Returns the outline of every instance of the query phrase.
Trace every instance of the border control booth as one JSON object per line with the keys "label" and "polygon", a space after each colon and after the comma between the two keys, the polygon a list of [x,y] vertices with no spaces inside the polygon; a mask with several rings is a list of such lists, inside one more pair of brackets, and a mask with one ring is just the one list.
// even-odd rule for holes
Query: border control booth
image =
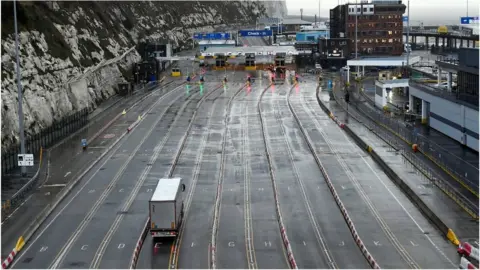
{"label": "border control booth", "polygon": [[215,68],[218,69],[224,69],[226,66],[227,56],[224,54],[222,53],[215,56]]}
{"label": "border control booth", "polygon": [[245,70],[256,70],[256,54],[254,53],[246,53],[245,56]]}

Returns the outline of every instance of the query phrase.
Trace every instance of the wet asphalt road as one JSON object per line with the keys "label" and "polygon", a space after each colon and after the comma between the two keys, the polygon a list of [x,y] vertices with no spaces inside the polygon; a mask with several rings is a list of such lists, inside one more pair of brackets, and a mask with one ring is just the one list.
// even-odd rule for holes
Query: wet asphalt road
{"label": "wet asphalt road", "polygon": [[[292,86],[288,84],[269,87],[261,102],[261,116],[256,109],[262,90],[268,87],[268,81],[258,79],[250,89],[242,88],[228,109],[227,103],[243,85],[243,81],[232,78],[245,78],[244,72],[228,73],[230,82],[225,90],[218,83],[223,74],[207,72],[204,92],[192,86],[187,96],[184,85],[166,95],[130,134],[120,141],[119,145],[96,166],[50,216],[16,261],[13,268],[128,268],[131,256],[148,214],[147,204],[157,180],[169,170],[190,121],[194,123],[186,139],[186,144],[173,174],[185,179],[187,188],[185,194],[186,218],[180,238],[176,263],[178,268],[208,268],[215,195],[220,174],[221,157],[226,154],[217,243],[217,268],[288,268],[275,211],[272,184],[260,125],[260,116],[264,119],[268,150],[272,156],[272,162],[281,210],[298,268],[370,268],[356,245],[295,120],[288,107],[286,96]],[[410,268],[418,265],[423,268],[452,268],[451,264],[440,253],[444,246],[437,248],[425,237],[407,211],[412,205],[370,159],[325,115],[315,101],[315,84],[302,83],[294,88],[291,102],[348,211],[360,235],[370,251],[383,268]],[[136,268],[167,268],[171,258],[172,241],[162,241],[154,254],[151,236],[147,236]],[[201,98],[214,91],[198,109],[197,118],[191,119]],[[421,215],[414,215],[420,224],[427,223]],[[226,140],[225,153],[221,153],[224,136]],[[435,236],[433,243],[443,240]]]}

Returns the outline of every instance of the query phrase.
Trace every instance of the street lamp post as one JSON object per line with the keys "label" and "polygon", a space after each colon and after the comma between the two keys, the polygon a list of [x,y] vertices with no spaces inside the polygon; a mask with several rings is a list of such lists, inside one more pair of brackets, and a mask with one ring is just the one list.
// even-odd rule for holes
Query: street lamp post
{"label": "street lamp post", "polygon": [[407,57],[406,62],[407,72],[408,70],[409,63],[410,49],[409,38],[410,28],[409,24],[410,20],[409,14],[410,8],[410,0],[408,0],[407,13],[407,32],[406,41],[407,47],[406,45],[407,53]]}
{"label": "street lamp post", "polygon": [[[359,58],[358,57],[358,0],[356,0],[355,13],[355,59]],[[359,67],[357,64],[356,71],[358,75]]]}
{"label": "street lamp post", "polygon": [[[20,70],[19,55],[18,32],[17,19],[16,4],[17,0],[13,2],[14,8],[14,21],[15,37],[16,59],[17,70],[16,71],[17,77],[18,99],[18,104],[19,126],[20,148],[21,154],[25,154],[25,149],[24,126],[24,118],[22,104],[23,98],[22,93],[22,89],[20,77]],[[26,167],[21,165],[21,172],[22,176],[26,176]]]}

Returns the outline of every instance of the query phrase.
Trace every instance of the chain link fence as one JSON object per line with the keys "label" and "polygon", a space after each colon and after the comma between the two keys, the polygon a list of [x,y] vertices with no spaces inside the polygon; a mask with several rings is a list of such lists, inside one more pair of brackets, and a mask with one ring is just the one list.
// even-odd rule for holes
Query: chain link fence
{"label": "chain link fence", "polygon": [[[363,103],[358,104],[360,110],[377,122],[383,125],[392,132],[410,145],[413,144],[417,144],[420,150],[430,159],[449,174],[465,188],[478,196],[478,187],[479,172],[478,168],[450,152],[446,149],[432,141],[427,137],[417,132],[415,128],[397,120],[398,119],[373,107],[375,105],[369,106]],[[370,99],[362,92],[360,92],[362,97],[368,100]]]}
{"label": "chain link fence", "polygon": [[[35,134],[28,136],[25,141],[25,147],[26,153],[34,154],[35,160],[39,160],[39,155],[42,147],[47,148],[53,145],[57,142],[86,125],[88,121],[88,110],[86,108],[79,111],[54,122],[48,127]],[[18,155],[20,152],[20,144],[17,144],[2,152],[1,157],[2,177],[7,174],[18,168]]]}
{"label": "chain link fence", "polygon": [[[479,199],[475,195],[461,188],[459,184],[449,182],[442,178],[442,176],[432,169],[413,153],[411,148],[400,141],[397,135],[375,123],[375,121],[381,121],[381,116],[373,119],[369,118],[370,114],[367,115],[367,111],[372,109],[356,98],[353,98],[354,102],[347,105],[342,97],[339,97],[338,90],[332,92],[337,103],[347,110],[352,117],[378,136],[387,143],[390,151],[401,153],[405,164],[418,170],[425,182],[419,184],[426,188],[432,185],[436,186],[450,198],[455,201],[458,205],[474,219],[478,220],[479,207],[477,203]],[[348,107],[352,106],[357,110],[348,110]],[[396,132],[401,135],[402,130],[398,129]],[[383,123],[384,125],[389,123],[386,119]],[[348,124],[348,120],[344,121]],[[404,134],[406,137],[406,131]]]}

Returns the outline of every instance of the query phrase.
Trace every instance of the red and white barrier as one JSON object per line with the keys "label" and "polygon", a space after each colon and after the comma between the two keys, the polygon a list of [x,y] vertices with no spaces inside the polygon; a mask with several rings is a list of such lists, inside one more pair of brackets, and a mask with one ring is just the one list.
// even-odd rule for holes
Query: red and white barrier
{"label": "red and white barrier", "polygon": [[460,263],[459,265],[459,269],[478,269],[473,264],[464,257],[461,257]]}
{"label": "red and white barrier", "polygon": [[3,262],[2,264],[2,268],[5,269],[13,262],[15,255],[16,257],[17,251],[16,249],[13,249],[8,256]]}
{"label": "red and white barrier", "polygon": [[[346,221],[350,231],[357,245],[360,249],[364,256],[367,260],[372,269],[380,269],[380,267],[376,261],[366,247],[358,234],[354,225],[343,203],[340,199],[334,187],[332,182],[323,165],[315,154],[314,157],[321,171],[322,175],[323,175],[330,190]],[[330,112],[330,118],[336,123],[343,128],[344,124],[339,122],[337,118]],[[307,143],[313,152],[313,146],[307,141]]]}
{"label": "red and white barrier", "polygon": [[130,269],[135,269],[141,249],[143,245],[143,243],[148,233],[150,226],[150,217],[149,217],[146,222],[145,226],[138,240],[132,256],[130,267]]}
{"label": "red and white barrier", "polygon": [[457,249],[457,251],[458,253],[466,256],[466,257],[470,257],[478,261],[479,259],[479,249],[473,246],[467,242],[463,242],[465,243],[461,243]]}

